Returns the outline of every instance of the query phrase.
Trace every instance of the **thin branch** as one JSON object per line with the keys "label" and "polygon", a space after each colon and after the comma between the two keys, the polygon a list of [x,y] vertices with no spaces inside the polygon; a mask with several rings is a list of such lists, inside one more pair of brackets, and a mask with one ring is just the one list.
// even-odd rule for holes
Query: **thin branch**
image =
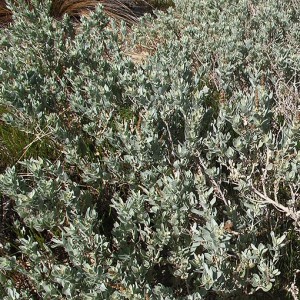
{"label": "thin branch", "polygon": [[53,133],[50,129],[49,132],[41,134],[39,132],[37,135],[32,142],[31,142],[23,148],[23,152],[21,156],[19,158],[17,162],[20,162],[22,158],[26,155],[27,151],[29,150],[32,145],[38,141],[40,141],[44,138],[49,136]]}
{"label": "thin branch", "polygon": [[172,154],[175,155],[175,150],[172,137],[169,127],[168,123],[163,119],[163,121],[166,127],[168,133],[170,144],[171,142]]}
{"label": "thin branch", "polygon": [[267,148],[266,155],[266,161],[265,168],[263,174],[262,181],[263,185],[262,188],[263,186],[263,191],[265,196],[267,195],[265,183],[267,178],[267,172],[268,172],[267,168],[269,164],[270,154],[269,156],[270,152],[269,148]]}
{"label": "thin branch", "polygon": [[278,211],[283,212],[288,216],[290,217],[296,222],[297,226],[299,226],[300,228],[300,223],[299,216],[300,212],[298,211],[296,211],[296,212],[287,207],[286,207],[270,198],[266,195],[260,192],[251,184],[251,187],[253,191],[256,195],[262,199],[260,202],[266,204],[270,204],[278,210]]}
{"label": "thin branch", "polygon": [[[212,176],[208,175],[207,172],[205,172],[206,174],[209,178],[213,186],[218,198],[219,198],[224,202],[226,206],[228,206],[228,202],[224,194],[221,189],[219,184],[214,180]],[[200,164],[204,171],[208,170],[207,169],[200,157],[198,158],[200,163]]]}

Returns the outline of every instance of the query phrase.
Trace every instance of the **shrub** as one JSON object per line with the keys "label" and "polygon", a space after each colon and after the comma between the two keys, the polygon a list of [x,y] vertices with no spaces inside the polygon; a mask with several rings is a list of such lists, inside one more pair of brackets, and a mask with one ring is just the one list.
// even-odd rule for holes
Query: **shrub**
{"label": "shrub", "polygon": [[[299,56],[297,52],[299,4],[293,1],[188,1],[175,1],[175,8],[158,14],[155,20],[149,16],[130,33],[124,25],[107,27],[108,20],[100,5],[90,17],[82,17],[80,30],[76,32],[70,19],[65,16],[60,22],[49,16],[50,1],[42,2],[35,0],[31,10],[24,4],[13,11],[15,23],[2,31],[0,51],[3,58],[0,63],[0,104],[9,110],[1,117],[8,124],[35,136],[43,132],[56,147],[57,157],[28,158],[7,168],[0,177],[0,190],[6,210],[2,214],[10,230],[4,237],[0,267],[3,299],[187,299],[264,297],[268,291],[275,297],[279,292],[296,296],[299,239],[299,113],[298,80]],[[141,63],[134,63],[126,53],[131,49],[148,49],[149,54]],[[284,250],[293,253],[291,257],[282,256]]]}

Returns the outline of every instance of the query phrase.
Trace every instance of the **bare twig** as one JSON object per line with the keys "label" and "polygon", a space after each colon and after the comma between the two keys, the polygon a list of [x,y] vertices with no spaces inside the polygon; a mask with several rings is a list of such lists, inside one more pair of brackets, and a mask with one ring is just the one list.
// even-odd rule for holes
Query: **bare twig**
{"label": "bare twig", "polygon": [[257,201],[263,204],[270,204],[279,211],[282,212],[284,212],[286,215],[287,216],[291,218],[295,221],[297,226],[300,227],[300,211],[295,211],[290,208],[286,207],[270,198],[266,195],[260,192],[252,185],[251,186],[251,187],[253,191],[261,200],[259,200]]}
{"label": "bare twig", "polygon": [[163,121],[166,127],[168,133],[170,144],[171,142],[172,154],[175,155],[175,151],[172,137],[169,127],[168,123],[164,120]]}
{"label": "bare twig", "polygon": [[296,284],[296,280],[297,276],[300,272],[300,270],[296,269],[298,270],[295,270],[294,276],[294,280],[291,285],[291,286],[287,288],[287,291],[291,293],[292,294],[292,298],[295,300],[299,299],[299,289]]}
{"label": "bare twig", "polygon": [[267,174],[270,156],[270,152],[269,148],[267,148],[266,155],[266,162],[264,171],[262,179],[263,187],[263,191],[265,196],[267,195],[265,183],[267,178]]}
{"label": "bare twig", "polygon": [[[206,172],[204,173],[208,176],[214,188],[214,190],[218,198],[220,198],[224,203],[224,204],[228,206],[228,201],[225,197],[225,195],[221,189],[219,184],[214,180],[215,179]],[[204,171],[208,170],[207,169],[203,162],[199,157],[200,166],[202,167]]]}
{"label": "bare twig", "polygon": [[26,155],[27,151],[29,150],[32,145],[38,141],[41,141],[43,138],[48,137],[53,133],[50,129],[48,132],[46,132],[38,133],[32,142],[31,142],[23,148],[23,152],[21,156],[19,158],[17,162],[20,162],[22,158]]}

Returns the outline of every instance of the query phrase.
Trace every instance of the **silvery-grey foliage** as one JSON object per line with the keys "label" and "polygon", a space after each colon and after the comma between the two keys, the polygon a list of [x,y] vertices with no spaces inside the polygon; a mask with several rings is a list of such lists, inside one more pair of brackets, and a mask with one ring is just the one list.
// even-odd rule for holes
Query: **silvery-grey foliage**
{"label": "silvery-grey foliage", "polygon": [[[197,0],[191,1],[174,1],[176,7],[164,13],[157,12],[157,18],[146,17],[137,28],[118,27],[108,22],[100,7],[76,29],[68,18],[57,21],[48,16],[50,1],[32,1],[33,9],[18,9],[14,14],[14,25],[1,31],[0,103],[10,109],[2,118],[8,123],[41,138],[46,137],[56,145],[59,157],[21,160],[0,176],[0,191],[13,205],[18,217],[12,225],[16,235],[15,240],[2,245],[0,264],[3,299],[204,299],[209,295],[219,299],[272,291],[281,271],[282,249],[288,242],[287,236],[297,235],[299,230],[299,170],[300,166],[299,143],[299,3],[292,1],[234,1]],[[149,54],[141,63],[134,62],[127,53],[130,47],[149,49]]]}

